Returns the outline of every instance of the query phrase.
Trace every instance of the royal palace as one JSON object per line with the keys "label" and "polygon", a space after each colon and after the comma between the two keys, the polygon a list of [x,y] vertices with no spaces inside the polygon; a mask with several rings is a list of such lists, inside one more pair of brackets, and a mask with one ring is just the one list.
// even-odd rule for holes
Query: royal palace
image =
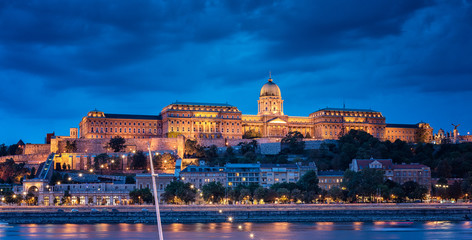
{"label": "royal palace", "polygon": [[88,113],[79,124],[80,130],[80,138],[90,139],[97,138],[105,139],[120,136],[127,138],[141,139],[150,138],[173,138],[181,135],[190,139],[241,139],[249,135],[261,138],[281,138],[291,131],[298,131],[308,138],[318,140],[337,139],[351,130],[361,130],[369,133],[378,139],[394,141],[398,139],[408,142],[418,142],[421,134],[427,142],[433,140],[433,130],[427,123],[409,124],[386,124],[386,119],[381,112],[368,109],[326,108],[318,110],[305,117],[284,115],[283,101],[280,89],[270,77],[267,82],[261,87],[258,103],[258,115],[243,114],[236,106],[225,104],[186,102],[175,102],[163,108],[159,115],[142,115],[110,114],[95,110]]}

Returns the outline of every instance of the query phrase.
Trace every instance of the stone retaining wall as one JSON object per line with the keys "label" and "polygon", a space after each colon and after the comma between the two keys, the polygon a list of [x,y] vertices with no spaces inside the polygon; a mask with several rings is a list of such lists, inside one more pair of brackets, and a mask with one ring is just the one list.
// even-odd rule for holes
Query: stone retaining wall
{"label": "stone retaining wall", "polygon": [[[221,222],[227,222],[230,215],[234,222],[351,222],[358,221],[362,222],[381,221],[465,221],[472,217],[472,209],[414,209],[412,210],[335,210],[285,211],[272,211],[268,210],[258,211],[228,211],[221,213],[217,211],[173,211],[165,210],[161,212],[161,218],[163,223],[198,223]],[[128,212],[93,212],[80,210],[79,212],[0,212],[0,222],[6,222],[12,224],[26,224],[30,223],[43,224],[49,224],[78,223],[82,224],[101,223],[156,223],[155,213],[151,211],[147,212],[140,211]]]}

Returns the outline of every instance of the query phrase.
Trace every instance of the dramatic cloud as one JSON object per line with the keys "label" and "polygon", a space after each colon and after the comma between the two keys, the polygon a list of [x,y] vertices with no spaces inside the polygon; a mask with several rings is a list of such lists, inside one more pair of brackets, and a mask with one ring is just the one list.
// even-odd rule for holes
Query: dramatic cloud
{"label": "dramatic cloud", "polygon": [[349,107],[374,108],[383,112],[389,122],[407,123],[430,122],[435,129],[444,128],[448,131],[451,122],[462,123],[461,128],[463,133],[472,128],[472,113],[463,110],[470,108],[467,103],[472,91],[472,5],[471,0],[455,1],[440,0],[354,1],[256,1],[252,0],[232,1],[4,1],[0,3],[0,77],[3,88],[0,98],[1,129],[0,142],[14,143],[20,138],[30,142],[41,142],[46,132],[67,133],[69,127],[77,127],[80,118],[93,108],[118,113],[158,114],[164,106],[174,101],[229,102],[247,113],[255,113],[259,89],[272,71],[274,80],[282,89],[286,114],[303,116],[325,106],[340,106],[345,102]]}

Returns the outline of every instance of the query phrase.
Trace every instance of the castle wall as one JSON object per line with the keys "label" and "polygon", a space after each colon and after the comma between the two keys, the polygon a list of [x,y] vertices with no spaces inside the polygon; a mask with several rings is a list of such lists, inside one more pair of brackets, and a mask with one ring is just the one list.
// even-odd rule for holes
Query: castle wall
{"label": "castle wall", "polygon": [[20,155],[6,156],[0,157],[0,163],[2,163],[6,161],[8,159],[13,159],[15,163],[24,163],[32,165],[36,165],[46,161],[47,158],[49,154],[30,154],[26,155]]}
{"label": "castle wall", "polygon": [[50,152],[50,144],[27,144],[25,145],[24,154],[30,155],[28,154],[49,154]]}
{"label": "castle wall", "polygon": [[[125,143],[126,147],[125,152],[138,151],[148,151],[148,143],[150,143],[151,151],[156,151],[169,150],[176,151],[179,156],[183,156],[184,142],[183,136],[176,138],[159,138],[137,139],[125,139]],[[110,140],[111,139],[77,139],[75,140],[77,148],[77,153],[94,153],[98,154],[103,153],[112,152],[112,150],[106,147]],[[64,153],[66,152],[65,148],[67,140],[65,139],[51,139],[51,151],[58,153]]]}

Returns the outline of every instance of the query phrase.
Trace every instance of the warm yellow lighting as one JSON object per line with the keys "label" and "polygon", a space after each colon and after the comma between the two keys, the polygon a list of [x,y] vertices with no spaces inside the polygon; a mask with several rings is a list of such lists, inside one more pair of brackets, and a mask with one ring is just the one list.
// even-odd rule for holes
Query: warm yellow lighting
{"label": "warm yellow lighting", "polygon": [[93,169],[88,170],[92,173],[93,173]]}
{"label": "warm yellow lighting", "polygon": [[60,185],[62,183],[59,181],[58,180],[57,185]]}
{"label": "warm yellow lighting", "polygon": [[233,221],[233,217],[228,217],[228,221],[231,222]]}
{"label": "warm yellow lighting", "polygon": [[82,177],[84,175],[81,173],[79,173],[79,177]]}

